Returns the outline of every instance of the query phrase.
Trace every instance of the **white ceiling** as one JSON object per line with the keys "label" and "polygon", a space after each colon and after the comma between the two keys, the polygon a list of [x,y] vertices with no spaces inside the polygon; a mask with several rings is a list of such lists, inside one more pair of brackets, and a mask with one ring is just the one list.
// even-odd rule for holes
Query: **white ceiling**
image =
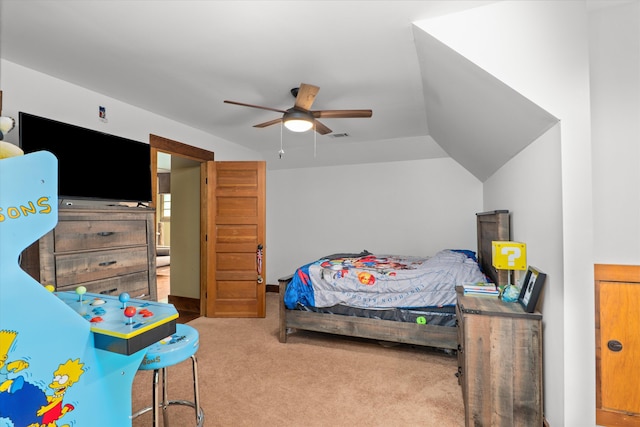
{"label": "white ceiling", "polygon": [[[261,152],[272,169],[420,159],[451,156],[482,181],[524,147],[555,119],[411,23],[496,2],[492,1],[226,1],[0,0],[0,54],[3,58],[166,117]],[[349,134],[342,138],[282,131],[285,156],[278,160],[281,138],[280,125],[259,129],[252,125],[280,117],[278,113],[222,103],[226,99],[280,109],[292,107],[294,100],[289,90],[303,82],[321,87],[312,109],[373,109],[373,118],[321,120],[337,134]],[[452,129],[451,123],[466,123]]]}

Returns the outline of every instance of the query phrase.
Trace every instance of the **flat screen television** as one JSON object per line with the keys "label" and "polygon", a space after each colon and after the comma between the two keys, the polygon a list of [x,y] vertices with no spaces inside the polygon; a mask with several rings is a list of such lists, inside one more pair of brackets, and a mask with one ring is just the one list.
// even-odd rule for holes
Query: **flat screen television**
{"label": "flat screen television", "polygon": [[150,145],[145,143],[65,123],[19,111],[19,144],[25,153],[45,150],[55,155],[58,160],[58,187],[60,199],[82,199],[146,203],[151,200],[151,168]]}

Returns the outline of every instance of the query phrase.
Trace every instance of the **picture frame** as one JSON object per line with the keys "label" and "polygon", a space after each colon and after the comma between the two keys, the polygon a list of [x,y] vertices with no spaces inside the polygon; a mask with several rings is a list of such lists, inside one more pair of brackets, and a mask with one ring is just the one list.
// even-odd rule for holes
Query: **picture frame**
{"label": "picture frame", "polygon": [[544,283],[546,278],[546,274],[542,272],[537,268],[529,265],[523,280],[520,293],[518,300],[523,307],[526,313],[530,313],[534,312]]}

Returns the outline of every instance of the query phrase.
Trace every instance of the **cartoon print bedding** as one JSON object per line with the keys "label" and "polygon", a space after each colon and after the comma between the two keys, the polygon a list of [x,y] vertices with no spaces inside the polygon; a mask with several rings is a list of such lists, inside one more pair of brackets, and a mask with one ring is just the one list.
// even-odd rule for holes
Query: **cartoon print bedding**
{"label": "cartoon print bedding", "polygon": [[454,305],[456,300],[455,285],[471,283],[486,282],[487,279],[480,269],[473,251],[459,250],[443,250],[431,257],[424,257],[389,255],[376,255],[365,251],[358,254],[337,254],[321,258],[297,269],[286,290],[284,297],[285,306],[289,309],[294,309],[298,304],[311,307],[330,307],[338,305],[360,308],[374,308],[381,309],[423,307],[438,307]]}

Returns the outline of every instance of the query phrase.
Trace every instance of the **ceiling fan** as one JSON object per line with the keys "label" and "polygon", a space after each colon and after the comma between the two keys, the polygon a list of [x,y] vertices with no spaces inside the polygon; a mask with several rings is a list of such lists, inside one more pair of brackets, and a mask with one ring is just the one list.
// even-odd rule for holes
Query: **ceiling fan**
{"label": "ceiling fan", "polygon": [[282,122],[290,130],[297,132],[303,132],[308,130],[314,128],[317,133],[324,135],[333,131],[316,119],[321,118],[368,118],[372,116],[372,110],[311,110],[312,105],[319,90],[317,86],[301,83],[300,87],[291,89],[291,93],[295,98],[295,102],[293,107],[286,110],[249,104],[227,100],[223,101],[226,103],[272,111],[282,113],[283,117],[254,125],[254,127],[261,128],[267,127]]}

